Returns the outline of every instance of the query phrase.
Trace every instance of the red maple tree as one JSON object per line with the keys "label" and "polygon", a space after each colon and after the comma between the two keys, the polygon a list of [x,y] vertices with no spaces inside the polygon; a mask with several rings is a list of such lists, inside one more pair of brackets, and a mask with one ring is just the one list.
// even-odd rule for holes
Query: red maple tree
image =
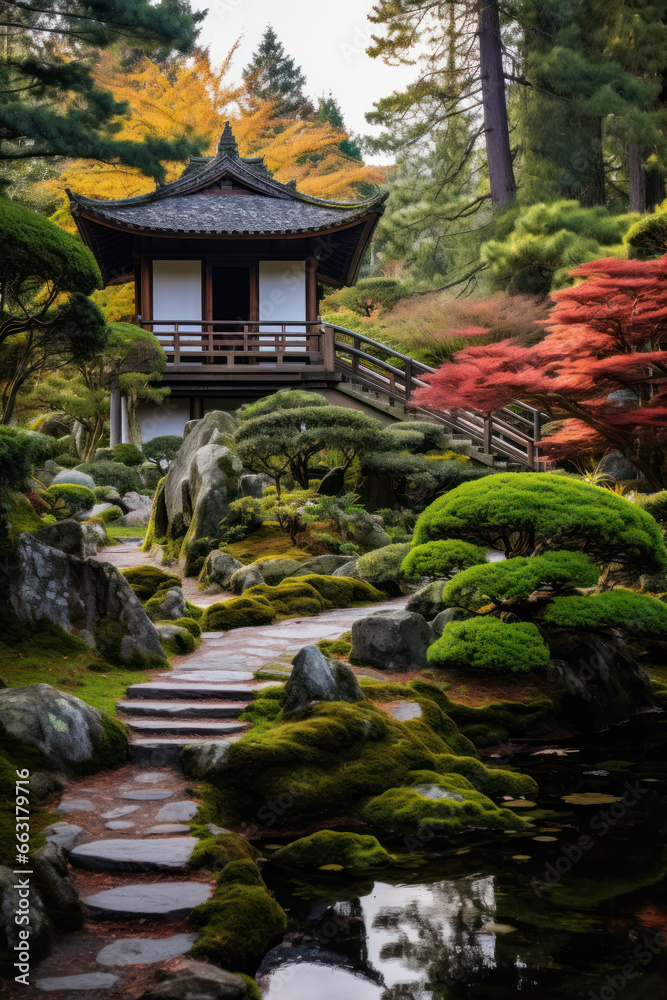
{"label": "red maple tree", "polygon": [[429,385],[415,393],[415,402],[444,411],[467,409],[487,416],[518,398],[562,422],[557,431],[540,443],[540,456],[552,460],[599,453],[613,446],[623,453],[657,490],[665,488],[667,429],[667,256],[649,261],[606,259],[585,263],[570,273],[580,281],[575,286],[553,293],[556,304],[544,324],[549,334],[538,344],[527,348],[512,340],[465,348],[428,378]]}

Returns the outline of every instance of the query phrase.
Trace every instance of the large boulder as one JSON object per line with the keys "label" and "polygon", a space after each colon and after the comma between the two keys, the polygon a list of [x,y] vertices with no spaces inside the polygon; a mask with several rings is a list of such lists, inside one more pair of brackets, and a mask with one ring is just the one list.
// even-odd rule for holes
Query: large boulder
{"label": "large boulder", "polygon": [[418,670],[427,666],[427,649],[434,642],[435,636],[424,618],[420,615],[412,612],[399,610],[389,610],[377,612],[354,623],[352,627],[352,650],[350,656],[351,662],[375,667],[391,671],[403,671]]}
{"label": "large boulder", "polygon": [[438,614],[446,609],[446,605],[442,597],[447,581],[443,580],[436,580],[416,592],[411,596],[406,605],[406,610],[416,613],[424,617],[428,621],[432,621]]}
{"label": "large boulder", "polygon": [[96,484],[91,476],[76,470],[64,469],[56,474],[52,482],[53,485],[64,484],[71,484],[80,486],[84,486],[92,490],[94,489]]}
{"label": "large boulder", "polygon": [[354,558],[338,567],[331,575],[335,577],[339,576],[352,578],[355,579],[360,579],[357,569],[358,558]]}
{"label": "large boulder", "polygon": [[212,585],[216,585],[224,590],[229,588],[232,575],[238,570],[243,569],[243,563],[227,553],[217,550],[213,550],[208,554],[199,577],[199,586],[205,588]]}
{"label": "large boulder", "polygon": [[600,472],[604,473],[617,481],[635,480],[641,477],[636,465],[635,465],[617,449],[612,449],[605,454],[601,460],[598,467]]}
{"label": "large boulder", "polygon": [[344,565],[350,561],[349,555],[324,554],[307,560],[298,564],[298,567],[290,576],[304,576],[312,574],[321,575],[333,575],[336,569]]}
{"label": "large boulder", "polygon": [[98,549],[104,547],[108,541],[108,535],[104,523],[96,519],[85,521],[82,525],[84,534],[85,546],[84,553],[86,557],[94,556],[98,551]]}
{"label": "large boulder", "polygon": [[116,525],[124,527],[135,527],[148,526],[150,519],[151,509],[143,506],[142,508],[130,511],[114,522]]}
{"label": "large boulder", "polygon": [[62,849],[53,843],[48,843],[33,853],[31,859],[35,877],[41,899],[59,932],[78,930],[84,925],[84,909],[69,872],[67,861]]}
{"label": "large boulder", "polygon": [[19,537],[16,553],[16,570],[9,576],[7,597],[13,613],[23,624],[34,625],[46,618],[68,631],[84,628],[91,633],[101,655],[115,663],[136,667],[161,666],[164,659],[158,636],[141,603],[120,571],[107,563],[81,559],[44,544],[35,536],[25,533]]}
{"label": "large boulder", "polygon": [[160,972],[160,981],[142,994],[141,1000],[244,1000],[248,995],[246,983],[240,976],[206,963],[188,960],[178,968],[165,972]]}
{"label": "large boulder", "polygon": [[328,660],[316,645],[307,645],[299,651],[293,661],[293,668],[285,689],[286,697],[283,710],[287,713],[316,702],[329,701],[340,701],[355,702],[363,700],[364,696],[354,673],[348,665],[336,660]]}
{"label": "large boulder", "polygon": [[251,497],[257,499],[262,499],[264,489],[272,485],[272,480],[265,474],[261,473],[257,474],[249,473],[244,473],[239,480],[239,488],[242,497]]}
{"label": "large boulder", "polygon": [[84,527],[74,519],[68,518],[39,530],[36,536],[43,544],[59,550],[64,553],[83,559],[86,555],[85,546],[86,541]]}
{"label": "large boulder", "polygon": [[160,619],[170,619],[175,620],[184,617],[188,615],[186,602],[181,587],[172,587],[167,593],[158,610],[158,615]]}
{"label": "large boulder", "polygon": [[122,504],[130,511],[142,510],[147,508],[150,513],[153,501],[151,496],[140,494],[134,491],[130,491],[122,497]]}
{"label": "large boulder", "polygon": [[252,564],[242,567],[234,572],[230,579],[230,588],[234,594],[240,595],[251,587],[262,584],[266,582],[257,564]]}
{"label": "large boulder", "polygon": [[195,556],[189,552],[200,538],[219,538],[221,521],[228,512],[230,502],[236,497],[242,464],[233,451],[233,434],[236,425],[232,415],[222,411],[213,411],[200,420],[187,422],[184,432],[184,442],[171,464],[162,489],[156,492],[153,514],[156,537],[166,536],[171,539],[181,539],[180,562],[187,575],[194,571]]}
{"label": "large boulder", "polygon": [[19,688],[0,689],[0,729],[18,740],[38,749],[49,764],[59,771],[72,774],[97,758],[98,754],[103,752],[105,733],[101,713],[74,696],[57,690],[48,684],[38,684]]}
{"label": "large boulder", "polygon": [[254,565],[259,569],[265,582],[271,586],[275,586],[282,582],[285,578],[294,575],[299,570],[303,563],[297,560],[287,558],[264,559],[257,561]]}

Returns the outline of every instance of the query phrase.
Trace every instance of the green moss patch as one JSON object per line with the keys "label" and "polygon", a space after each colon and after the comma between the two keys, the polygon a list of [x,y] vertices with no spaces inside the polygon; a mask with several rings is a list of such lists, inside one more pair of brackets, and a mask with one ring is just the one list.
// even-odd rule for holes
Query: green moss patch
{"label": "green moss patch", "polygon": [[393,859],[375,837],[353,833],[324,830],[294,841],[271,856],[273,862],[301,868],[318,869],[330,864],[339,865],[351,871],[362,871],[372,868],[388,867],[393,863]]}
{"label": "green moss patch", "polygon": [[261,560],[276,558],[305,559],[313,555],[306,549],[293,545],[288,535],[284,534],[276,522],[267,522],[259,529],[241,541],[225,545],[223,550],[246,565]]}
{"label": "green moss patch", "polygon": [[225,631],[245,627],[252,627],[270,624],[274,617],[273,607],[260,595],[253,597],[241,597],[213,604],[204,610],[201,620],[202,631]]}
{"label": "green moss patch", "polygon": [[260,852],[239,835],[229,830],[225,830],[218,834],[211,834],[207,827],[199,828],[194,827],[193,834],[201,837],[189,860],[189,866],[194,869],[222,870],[225,866],[231,862],[247,859],[253,860],[259,857]]}
{"label": "green moss patch", "polygon": [[182,587],[182,579],[178,576],[166,573],[156,567],[148,565],[142,565],[121,571],[130,585],[132,589],[143,603],[162,591],[166,591],[172,587]]}

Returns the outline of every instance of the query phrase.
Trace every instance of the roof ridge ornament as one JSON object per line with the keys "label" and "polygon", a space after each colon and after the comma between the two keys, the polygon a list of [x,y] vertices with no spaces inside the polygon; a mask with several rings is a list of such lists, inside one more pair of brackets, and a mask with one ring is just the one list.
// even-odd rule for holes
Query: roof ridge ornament
{"label": "roof ridge ornament", "polygon": [[227,120],[217,146],[217,157],[226,155],[238,158],[239,154],[238,146],[235,139],[229,119]]}

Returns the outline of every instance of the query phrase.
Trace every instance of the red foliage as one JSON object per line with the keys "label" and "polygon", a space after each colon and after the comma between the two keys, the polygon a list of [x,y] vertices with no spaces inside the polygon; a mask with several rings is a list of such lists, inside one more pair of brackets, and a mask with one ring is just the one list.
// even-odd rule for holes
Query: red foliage
{"label": "red foliage", "polygon": [[430,384],[415,395],[416,402],[443,410],[469,409],[487,415],[518,398],[565,422],[556,433],[541,443],[540,454],[554,460],[616,447],[629,457],[656,488],[663,488],[667,438],[667,257],[649,261],[608,259],[585,263],[570,273],[580,279],[580,283],[552,294],[556,302],[544,324],[549,334],[532,348],[511,340],[463,349],[428,379]]}

